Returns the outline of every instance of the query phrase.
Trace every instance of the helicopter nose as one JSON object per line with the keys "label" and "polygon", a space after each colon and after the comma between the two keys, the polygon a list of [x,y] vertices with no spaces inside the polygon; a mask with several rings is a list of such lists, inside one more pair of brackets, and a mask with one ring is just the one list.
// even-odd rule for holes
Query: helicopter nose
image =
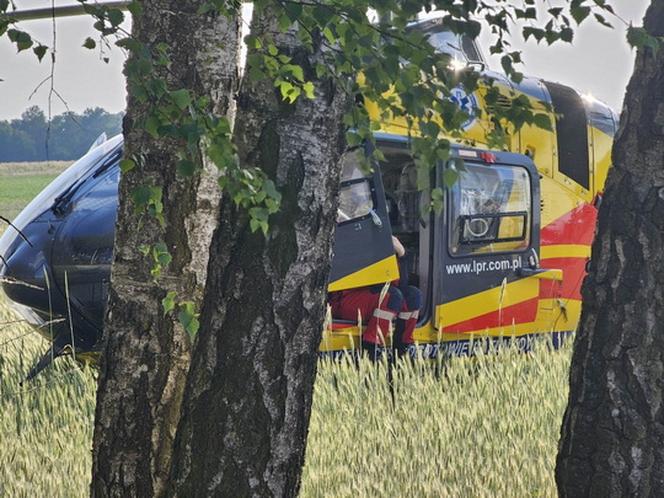
{"label": "helicopter nose", "polygon": [[[0,263],[0,281],[3,290],[9,299],[17,303],[31,307],[45,310],[49,310],[48,297],[48,277],[46,271],[46,261],[42,249],[33,242],[27,242],[31,239],[24,240],[20,237],[15,236],[2,256]],[[4,234],[3,239],[12,235]]]}

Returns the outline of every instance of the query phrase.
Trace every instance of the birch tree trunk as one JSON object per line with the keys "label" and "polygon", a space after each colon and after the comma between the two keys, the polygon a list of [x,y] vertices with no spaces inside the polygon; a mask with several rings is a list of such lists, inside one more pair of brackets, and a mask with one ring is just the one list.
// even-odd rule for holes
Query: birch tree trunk
{"label": "birch tree trunk", "polygon": [[213,238],[200,332],[186,390],[181,424],[175,441],[172,496],[200,496],[244,497],[249,496],[295,496],[299,488],[316,371],[317,351],[322,332],[340,172],[339,158],[344,146],[342,119],[349,98],[332,80],[317,80],[313,66],[323,51],[320,46],[312,56],[301,47],[293,34],[276,34],[275,17],[270,12],[254,14],[253,33],[275,33],[275,45],[304,69],[305,78],[316,83],[316,99],[299,98],[293,106],[284,102],[272,82],[244,80],[239,102],[235,136],[242,165],[261,167],[275,182],[283,196],[281,211],[270,219],[270,234],[251,233],[247,214],[237,209],[231,200],[222,201],[218,226]]}
{"label": "birch tree trunk", "polygon": [[[562,427],[556,472],[557,485],[561,497],[664,497],[664,297],[664,49],[641,48],[638,52],[633,76],[628,86],[620,127],[614,147],[614,166],[609,175],[605,197],[599,211],[598,231],[592,250],[592,265],[583,287],[583,309],[580,327],[576,336],[570,376],[570,395]],[[644,28],[654,37],[664,37],[664,0],[654,0],[645,15]]]}
{"label": "birch tree trunk", "polygon": [[[214,167],[206,162],[204,170],[189,177],[176,175],[176,163],[183,144],[175,140],[154,139],[136,124],[146,117],[147,107],[138,101],[129,83],[127,114],[124,121],[125,157],[140,157],[141,167],[122,175],[110,293],[105,326],[95,422],[91,495],[97,497],[145,497],[162,495],[168,474],[172,449],[190,357],[189,337],[172,313],[165,317],[161,302],[168,290],[175,290],[181,298],[200,301],[206,276],[209,245],[218,212],[219,192]],[[239,22],[220,16],[196,14],[203,1],[154,0],[141,2],[142,14],[133,19],[133,37],[152,48],[164,43],[170,63],[167,68],[157,67],[172,89],[187,88],[195,95],[209,97],[218,116],[230,113],[237,82]],[[136,188],[144,185],[162,186],[165,222],[165,229],[153,217],[136,214],[131,195]],[[173,260],[157,282],[150,276],[151,262],[138,251],[141,244],[153,244],[164,239]],[[136,57],[131,54],[128,64]]]}

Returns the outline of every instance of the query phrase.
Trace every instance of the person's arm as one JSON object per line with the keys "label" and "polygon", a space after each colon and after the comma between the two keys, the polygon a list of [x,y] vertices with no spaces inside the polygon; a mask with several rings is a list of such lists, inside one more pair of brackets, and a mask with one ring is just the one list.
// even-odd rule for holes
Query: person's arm
{"label": "person's arm", "polygon": [[398,258],[399,274],[400,274],[399,283],[398,285],[400,290],[405,293],[407,291],[408,285],[409,262],[407,258],[404,257],[406,252],[405,248],[399,240],[394,236],[392,236],[393,247]]}
{"label": "person's arm", "polygon": [[398,239],[394,236],[392,236],[392,240],[394,249],[397,256],[398,257],[400,258],[404,256],[406,251],[404,247]]}

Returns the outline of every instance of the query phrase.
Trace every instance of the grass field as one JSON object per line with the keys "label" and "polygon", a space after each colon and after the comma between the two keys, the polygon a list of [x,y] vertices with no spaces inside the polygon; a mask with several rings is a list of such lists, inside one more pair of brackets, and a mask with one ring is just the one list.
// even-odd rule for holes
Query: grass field
{"label": "grass field", "polygon": [[[59,162],[45,163],[0,163],[0,216],[12,220],[28,202],[52,180],[72,162]],[[7,227],[0,223],[0,234]]]}
{"label": "grass field", "polygon": [[[532,497],[555,496],[553,473],[560,422],[566,399],[570,348],[552,353],[542,346],[529,355],[510,352],[471,359],[457,359],[445,364],[440,375],[434,375],[430,364],[406,364],[397,370],[393,402],[383,370],[364,363],[357,369],[345,363],[321,363],[316,388],[302,489],[304,497]],[[34,383],[20,385],[33,359],[46,347],[45,343],[15,318],[0,295],[0,497],[73,497],[86,496],[89,476],[95,382],[95,373],[80,369],[68,361],[58,361],[55,369],[46,370]],[[15,171],[2,177],[4,165],[0,165],[0,214],[24,205],[55,171],[35,169],[31,175]],[[13,188],[7,188],[6,178],[11,178]]]}

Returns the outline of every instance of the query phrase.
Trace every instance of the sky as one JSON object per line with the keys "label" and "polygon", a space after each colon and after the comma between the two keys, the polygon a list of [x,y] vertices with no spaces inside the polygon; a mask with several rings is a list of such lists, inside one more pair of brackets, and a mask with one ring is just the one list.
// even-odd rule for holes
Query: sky
{"label": "sky", "polygon": [[[625,34],[626,27],[620,20],[612,19],[615,29],[604,28],[589,20],[577,28],[573,44],[538,45],[531,41],[526,44],[515,39],[512,47],[522,50],[525,64],[520,70],[526,74],[565,84],[605,102],[619,112],[621,107],[625,89],[633,68],[634,53],[626,43]],[[86,37],[96,38],[92,19],[84,16],[56,20],[56,62],[54,70],[54,88],[72,111],[81,112],[86,108],[98,106],[114,113],[125,108],[125,86],[122,74],[123,54],[119,49],[89,50],[81,47]],[[0,42],[0,120],[16,118],[28,107],[37,105],[48,111],[50,87],[48,81],[35,91],[40,82],[50,75],[51,65],[47,55],[40,65],[31,51],[17,52],[4,35]],[[611,0],[614,9],[625,21],[640,25],[649,0]],[[51,20],[22,22],[22,29],[30,32],[34,38],[49,46],[53,46],[53,28]],[[42,0],[14,0],[19,9],[49,6],[50,2]],[[53,93],[51,115],[58,114],[66,110],[65,104]],[[485,32],[479,40],[487,57],[489,35]],[[500,71],[499,57],[489,58],[489,67]],[[71,5],[75,0],[55,0],[56,5]],[[108,64],[103,61],[104,57],[110,58]]]}

